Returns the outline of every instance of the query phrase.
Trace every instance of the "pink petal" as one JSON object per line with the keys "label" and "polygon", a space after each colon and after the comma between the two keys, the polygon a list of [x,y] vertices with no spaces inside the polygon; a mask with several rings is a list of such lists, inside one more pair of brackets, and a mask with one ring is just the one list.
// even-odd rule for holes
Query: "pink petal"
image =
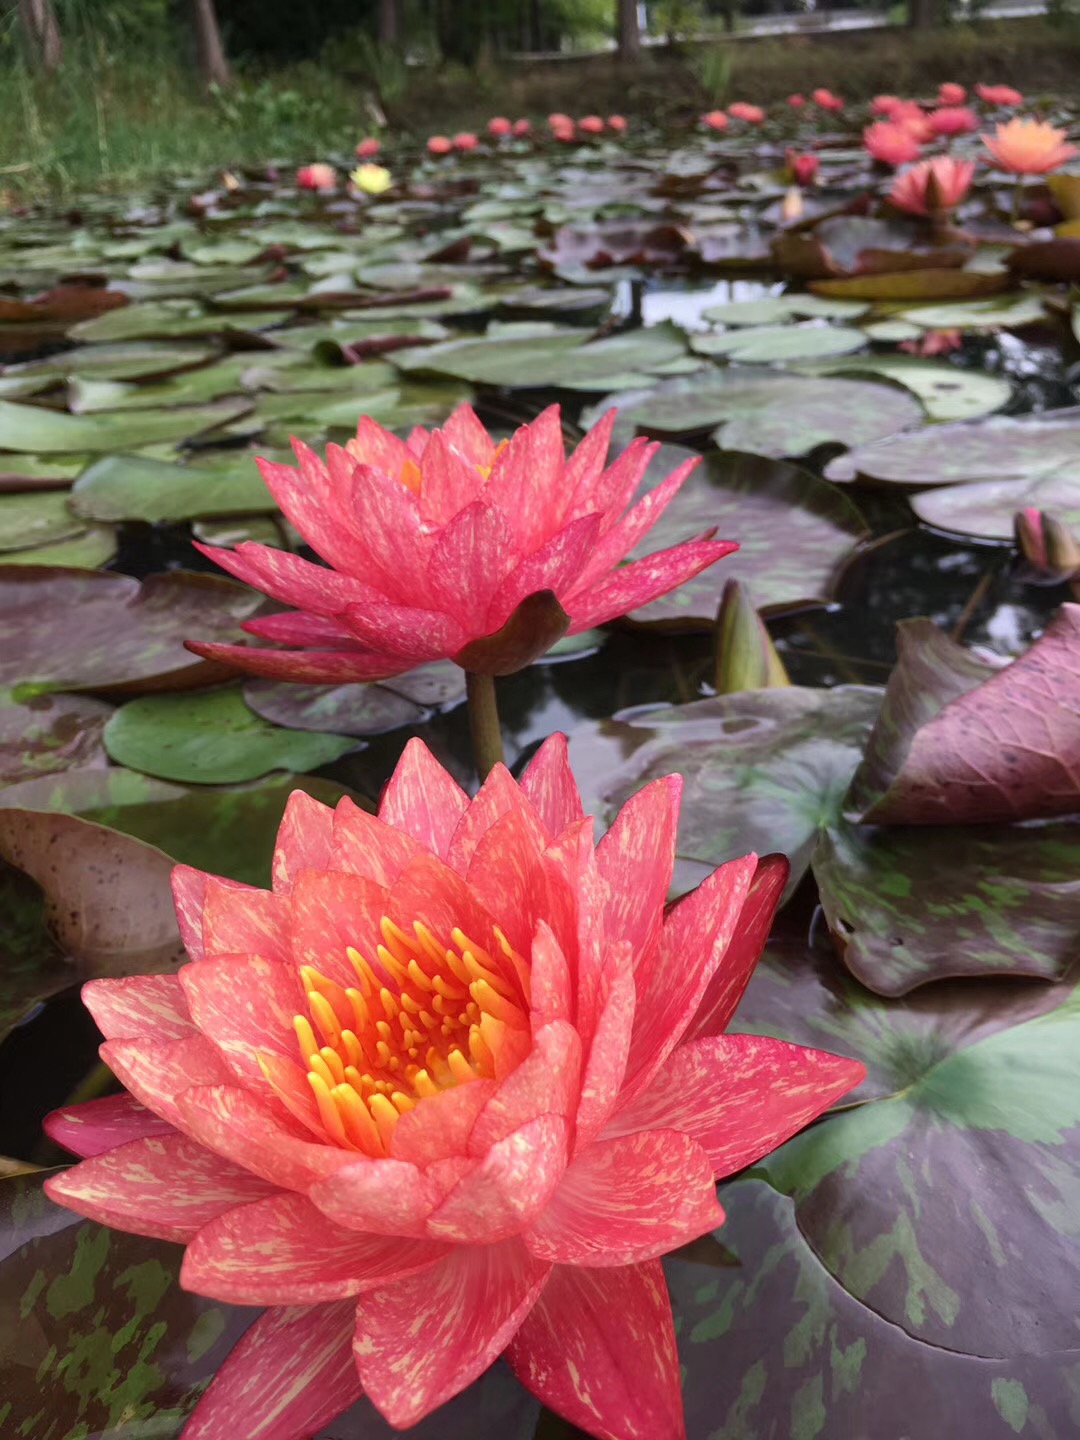
{"label": "pink petal", "polygon": [[603,471],[618,410],[612,408],[606,412],[579,443],[567,460],[562,483],[570,503],[564,513],[574,515],[585,514],[603,507],[593,503],[593,493]]}
{"label": "pink petal", "polygon": [[714,973],[686,1035],[687,1039],[723,1033],[738,1005],[767,940],[788,879],[790,867],[786,856],[773,854],[759,859],[753,880],[739,916],[737,927],[721,960]]}
{"label": "pink petal", "polygon": [[477,1378],[504,1349],[539,1296],[550,1267],[530,1256],[518,1239],[511,1239],[492,1245],[454,1248],[440,1264],[410,1279],[364,1292],[357,1303],[357,1326],[353,1349],[366,1394],[391,1424],[401,1429],[418,1422]]}
{"label": "pink petal", "polygon": [[566,599],[564,606],[572,616],[568,633],[575,634],[628,613],[673,590],[737,548],[736,542],[705,540],[690,540],[681,544],[620,566],[586,592]]}
{"label": "pink petal", "polygon": [[408,742],[380,800],[378,817],[384,824],[412,836],[426,849],[445,859],[454,832],[469,806],[468,797],[431,753],[422,740],[415,737]]}
{"label": "pink petal", "polygon": [[292,1017],[306,1011],[306,998],[296,970],[290,965],[273,962],[258,955],[237,955],[194,962],[184,967],[179,976],[196,1024],[206,1038],[213,1042],[237,1077],[262,1082],[263,1072],[258,1059],[259,1053],[277,1054],[295,1062],[299,1055]]}
{"label": "pink petal", "polygon": [[657,949],[655,963],[639,989],[627,1076],[627,1087],[641,1088],[658,1069],[684,1035],[732,941],[758,860],[753,855],[723,864],[696,889],[685,896],[669,911]]}
{"label": "pink petal", "polygon": [[579,588],[585,588],[605,575],[623,559],[655,525],[700,460],[701,456],[694,456],[681,464],[657,486],[649,492],[614,525],[609,529],[590,557],[588,565],[580,573]]}
{"label": "pink petal", "polygon": [[424,1222],[442,1198],[440,1189],[423,1175],[417,1166],[394,1159],[354,1159],[333,1175],[313,1185],[308,1192],[309,1198],[329,1219],[346,1228],[378,1234],[420,1236],[425,1234]]}
{"label": "pink petal", "polygon": [[609,888],[604,913],[604,930],[609,938],[628,940],[633,950],[635,978],[641,985],[652,966],[673,869],[682,781],[681,775],[668,775],[645,786],[628,799],[597,846],[596,863]]}
{"label": "pink petal", "polygon": [[121,1082],[138,1100],[180,1130],[187,1130],[177,1102],[183,1091],[191,1086],[235,1083],[232,1073],[215,1047],[195,1031],[183,1039],[164,1041],[127,1039],[108,1041],[99,1048],[101,1057]]}
{"label": "pink petal", "polygon": [[332,842],[328,867],[363,878],[388,891],[410,860],[422,852],[422,847],[410,836],[385,824],[344,796],[335,812]]}
{"label": "pink petal", "polygon": [[563,1265],[612,1266],[633,1264],[662,1255],[719,1226],[723,1222],[708,1155],[689,1137],[671,1130],[655,1130],[593,1143],[580,1153],[566,1171],[558,1190],[526,1239],[530,1251],[539,1258]]}
{"label": "pink petal", "polygon": [[171,889],[182,941],[187,954],[193,959],[200,959],[204,957],[202,937],[202,909],[207,883],[211,877],[204,872],[185,865],[176,865],[171,872]]}
{"label": "pink petal", "polygon": [[588,498],[575,499],[572,514],[595,511],[606,515],[605,532],[616,524],[638,489],[650,462],[660,447],[658,443],[639,437],[632,441],[594,481]]}
{"label": "pink petal", "polygon": [[326,1130],[306,1077],[307,1071],[302,1065],[288,1056],[271,1050],[266,1050],[261,1053],[261,1067],[264,1083],[259,1085],[248,1084],[247,1088],[259,1103],[270,1111],[276,1124],[309,1141],[313,1138],[319,1144],[327,1144]]}
{"label": "pink petal", "polygon": [[[415,919],[424,922],[434,935],[447,944],[454,927],[460,928],[469,938],[488,952],[497,963],[501,962],[501,952],[494,935],[494,921],[471,886],[432,853],[421,852],[402,872],[392,888],[387,912],[392,920],[403,929],[411,931]],[[502,962],[504,973],[510,974],[509,962]]]}
{"label": "pink petal", "polygon": [[435,607],[454,617],[471,638],[479,638],[497,627],[486,624],[492,598],[506,576],[518,561],[520,551],[505,516],[485,500],[470,503],[442,529],[432,550],[427,573],[427,585]]}
{"label": "pink petal", "polygon": [[575,1109],[579,1091],[581,1067],[581,1043],[576,1031],[566,1020],[560,1020],[539,1028],[532,1037],[532,1051],[500,1086],[479,1115],[468,1139],[468,1151],[473,1156],[482,1157],[490,1147],[538,1117],[547,1114],[568,1118]]}
{"label": "pink petal", "polygon": [[416,605],[424,609],[441,609],[436,593],[429,585],[425,568],[434,543],[423,527],[417,497],[401,482],[367,466],[357,466],[352,484],[352,508],[359,533],[363,536],[364,548],[363,564],[355,573],[361,574],[391,601],[406,605]]}
{"label": "pink petal", "polygon": [[531,946],[530,967],[530,1020],[533,1030],[556,1021],[568,1021],[573,1014],[574,998],[569,963],[561,947],[546,921],[540,920]]}
{"label": "pink petal", "polygon": [[652,1260],[637,1265],[599,1269],[555,1266],[541,1296],[508,1347],[507,1358],[521,1382],[551,1409],[599,1440],[685,1440],[679,1365],[670,1302],[660,1261]]}
{"label": "pink petal", "polygon": [[258,1305],[317,1304],[358,1294],[362,1290],[426,1270],[446,1254],[446,1247],[432,1241],[362,1234],[330,1226],[322,1212],[301,1194],[281,1194],[229,1211],[203,1227],[186,1249],[180,1277],[183,1288],[229,1303]]}
{"label": "pink petal", "polygon": [[410,660],[410,667],[429,661],[446,658],[458,652],[472,637],[456,618],[441,611],[387,601],[347,607],[341,618],[351,634],[364,646]]}
{"label": "pink petal", "polygon": [[497,1089],[494,1081],[478,1080],[424,1099],[398,1121],[393,1132],[391,1148],[394,1157],[426,1169],[444,1160],[462,1156],[466,1151],[469,1137],[480,1113]]}
{"label": "pink petal", "polygon": [[532,804],[552,837],[559,834],[570,825],[582,819],[584,814],[580,794],[569,765],[566,735],[557,732],[546,739],[527,766],[520,779],[520,789]]}
{"label": "pink petal", "polygon": [[[486,429],[478,418],[472,406],[466,402],[457,406],[449,417],[441,432],[450,445],[474,467],[491,467],[495,447]],[[440,432],[436,431],[432,435],[428,446]]]}
{"label": "pink petal", "polygon": [[410,659],[392,655],[372,654],[349,650],[323,650],[283,651],[251,646],[223,644],[185,640],[185,647],[193,653],[228,666],[240,672],[272,679],[318,684],[341,684],[356,681],[381,680],[403,673],[414,666]]}
{"label": "pink petal", "polygon": [[601,984],[607,955],[604,936],[604,916],[608,898],[608,887],[599,870],[592,841],[593,821],[589,817],[570,827],[546,849],[544,859],[549,882],[549,920],[561,946],[570,958],[577,989],[574,1024],[585,1044],[590,1042],[598,1020]]}
{"label": "pink petal", "polygon": [[565,459],[559,406],[551,405],[529,424],[519,427],[494,463],[485,492],[485,499],[502,511],[514,531],[520,551],[533,551],[560,522],[570,496],[563,482]]}
{"label": "pink petal", "polygon": [[326,465],[305,446],[294,440],[293,446],[300,468],[261,459],[257,461],[261,475],[279,508],[314,550],[334,568],[347,574],[365,574],[362,567],[364,555],[355,524],[350,524],[344,507],[336,494]]}
{"label": "pink petal", "polygon": [[770,1153],[865,1078],[865,1066],[860,1062],[761,1036],[737,1034],[701,1039],[679,1047],[643,1093],[612,1118],[604,1137],[665,1128],[676,1129],[692,1137],[709,1156],[717,1179],[730,1175]]}
{"label": "pink petal", "polygon": [[534,824],[539,817],[504,764],[497,763],[493,767],[458,822],[445,858],[450,866],[460,874],[465,875],[481,840],[502,817],[514,810],[521,810]]}
{"label": "pink petal", "polygon": [[562,1116],[544,1113],[492,1145],[478,1165],[465,1175],[427,1221],[427,1232],[432,1238],[463,1244],[488,1244],[518,1234],[537,1217],[552,1195],[566,1168],[568,1127]]}
{"label": "pink petal", "polygon": [[334,871],[302,871],[292,893],[292,945],[295,965],[310,965],[346,989],[357,985],[357,975],[345,952],[353,946],[369,960],[375,959],[376,946],[381,943],[380,920],[388,912],[389,896],[383,887],[361,877]]}
{"label": "pink petal", "polygon": [[275,961],[287,961],[289,954],[288,934],[289,906],[286,896],[256,889],[239,889],[208,876],[203,905],[203,946],[207,960],[216,956],[256,953]]}
{"label": "pink petal", "polygon": [[311,562],[289,552],[252,542],[243,542],[233,550],[193,542],[197,550],[234,576],[288,606],[323,614],[336,614],[348,605],[379,598],[380,592],[353,577]]}
{"label": "pink petal", "polygon": [[241,623],[246,633],[286,646],[336,648],[367,654],[372,647],[360,644],[338,619],[300,610],[295,610],[252,618]]}
{"label": "pink petal", "polygon": [[334,809],[314,799],[303,790],[297,789],[290,794],[277,834],[273,862],[273,889],[280,894],[290,894],[300,873],[304,869],[321,870],[329,867],[337,814]]}
{"label": "pink petal", "polygon": [[92,1157],[134,1140],[152,1136],[175,1134],[174,1128],[125,1092],[52,1111],[43,1121],[44,1132],[55,1142],[80,1157]]}
{"label": "pink petal", "polygon": [[51,1199],[97,1222],[137,1234],[173,1241],[187,1241],[222,1213],[276,1193],[274,1185],[226,1161],[186,1136],[173,1134],[135,1140],[46,1179],[45,1188]]}
{"label": "pink petal", "polygon": [[601,516],[587,515],[568,523],[538,549],[526,556],[506,578],[493,598],[486,619],[487,626],[494,630],[502,626],[522,601],[539,591],[551,590],[559,597],[570,590],[595,552]]}
{"label": "pink petal", "polygon": [[[433,432],[424,450],[421,463],[420,510],[426,522],[439,527],[446,525],[457,514],[478,498],[484,486],[484,478],[477,461],[471,459],[451,438],[449,421],[445,430]],[[492,449],[490,440],[484,432],[488,450]],[[490,456],[483,464],[490,463]]]}
{"label": "pink petal", "polygon": [[314,1435],[362,1396],[362,1390],[352,1352],[355,1304],[350,1300],[312,1307],[273,1307],[258,1317],[229,1355],[182,1431],[182,1440],[293,1440]]}
{"label": "pink petal", "polygon": [[99,979],[86,982],[81,991],[82,1000],[106,1039],[158,1039],[166,1041],[185,1038],[193,1033],[192,1018],[177,974],[138,975],[114,979]]}
{"label": "pink petal", "polygon": [[382,471],[388,476],[397,480],[412,458],[408,446],[396,435],[367,415],[360,417],[354,438],[347,442],[346,452],[356,462]]}
{"label": "pink petal", "polygon": [[305,1190],[354,1161],[355,1153],[324,1143],[315,1143],[287,1113],[235,1085],[192,1086],[179,1097],[178,1104],[187,1132],[206,1147],[284,1189]]}
{"label": "pink petal", "polygon": [[627,942],[618,942],[612,950],[610,966],[606,967],[599,999],[599,1019],[593,1034],[581,1087],[576,1125],[575,1152],[587,1145],[600,1130],[615,1106],[624,1080],[631,1043],[636,1005],[636,990],[633,973],[632,952]]}
{"label": "pink petal", "polygon": [[468,888],[496,919],[510,943],[519,954],[526,955],[538,921],[548,913],[546,872],[543,860],[546,844],[546,831],[523,798],[521,803],[497,820],[478,842],[467,871]]}

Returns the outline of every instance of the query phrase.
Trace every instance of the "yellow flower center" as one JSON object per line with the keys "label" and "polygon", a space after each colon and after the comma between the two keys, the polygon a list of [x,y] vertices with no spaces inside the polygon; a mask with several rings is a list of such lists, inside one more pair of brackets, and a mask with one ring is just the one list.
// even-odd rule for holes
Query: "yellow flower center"
{"label": "yellow flower center", "polygon": [[[420,465],[410,457],[404,464],[398,476],[401,483],[414,494],[420,494],[422,481]],[[502,453],[510,443],[509,439],[503,438],[495,447],[490,464],[485,465],[477,464],[475,468],[485,482],[487,481],[495,464]]]}
{"label": "yellow flower center", "polygon": [[494,931],[500,952],[494,956],[455,927],[446,945],[418,920],[411,935],[383,916],[374,965],[351,946],[345,951],[358,983],[346,988],[309,966],[300,968],[310,1014],[295,1016],[293,1022],[302,1061],[328,1140],[375,1157],[386,1156],[397,1119],[421,1100],[458,1085],[501,1076],[500,1060],[516,1049],[512,1040],[528,1035],[528,968],[498,928]]}

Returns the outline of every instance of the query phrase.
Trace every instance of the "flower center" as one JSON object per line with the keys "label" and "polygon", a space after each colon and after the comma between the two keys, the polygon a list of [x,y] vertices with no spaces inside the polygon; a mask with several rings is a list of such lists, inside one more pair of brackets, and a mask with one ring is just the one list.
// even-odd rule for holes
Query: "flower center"
{"label": "flower center", "polygon": [[345,951],[358,983],[345,988],[309,965],[300,970],[310,1013],[293,1017],[302,1062],[329,1140],[378,1158],[387,1154],[397,1119],[421,1100],[478,1079],[500,1079],[516,1066],[528,1045],[528,967],[497,927],[494,931],[499,950],[493,955],[455,927],[447,945],[436,938],[425,924],[415,921],[411,935],[384,916],[373,962],[351,947]]}
{"label": "flower center", "polygon": [[[411,458],[406,460],[398,476],[400,482],[413,493],[419,495],[422,485],[421,466]],[[489,464],[477,464],[475,468],[485,482],[489,479],[491,471],[502,452],[511,442],[505,437],[495,447]]]}

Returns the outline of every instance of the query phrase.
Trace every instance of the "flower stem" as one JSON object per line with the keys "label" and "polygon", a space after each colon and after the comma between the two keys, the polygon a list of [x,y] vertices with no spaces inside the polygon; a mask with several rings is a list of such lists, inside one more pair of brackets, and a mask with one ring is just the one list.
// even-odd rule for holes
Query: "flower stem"
{"label": "flower stem", "polygon": [[1020,218],[1023,193],[1023,177],[1018,175],[1015,184],[1013,192],[1010,221],[1015,226]]}
{"label": "flower stem", "polygon": [[479,778],[483,782],[495,764],[505,762],[497,706],[495,683],[493,676],[466,670],[467,704],[474,760]]}

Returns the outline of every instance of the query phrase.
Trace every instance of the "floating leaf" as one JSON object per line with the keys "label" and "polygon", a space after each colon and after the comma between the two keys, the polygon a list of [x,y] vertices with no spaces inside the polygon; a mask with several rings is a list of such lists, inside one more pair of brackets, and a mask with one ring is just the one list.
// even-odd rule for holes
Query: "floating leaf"
{"label": "floating leaf", "polygon": [[733,326],[765,326],[783,322],[792,317],[850,320],[856,319],[868,310],[869,305],[865,302],[838,300],[802,293],[787,292],[781,295],[767,296],[760,299],[736,301],[707,308],[701,318],[709,322]]}
{"label": "floating leaf", "polygon": [[924,329],[957,329],[967,331],[977,331],[1002,328],[1017,328],[1046,319],[1046,311],[1039,295],[1028,292],[1018,292],[982,299],[963,300],[948,304],[907,307],[900,313],[904,319]]}
{"label": "floating leaf", "polygon": [[250,402],[242,398],[210,404],[159,411],[121,411],[76,415],[0,400],[0,440],[6,450],[46,454],[124,450],[164,442],[181,442],[236,419],[250,410]]}
{"label": "floating leaf", "polygon": [[767,325],[691,336],[691,346],[699,354],[725,356],[734,361],[764,363],[849,354],[864,347],[868,339],[862,330],[846,326],[807,324]]}
{"label": "floating leaf", "polygon": [[78,478],[71,493],[71,509],[78,515],[98,521],[138,520],[155,522],[273,510],[277,508],[263,481],[252,455],[244,452],[228,451],[219,456],[184,465],[120,454],[104,456],[90,465]]}
{"label": "floating leaf", "polygon": [[25,494],[0,495],[0,552],[23,550],[72,538],[84,532],[85,526],[69,507],[67,494],[45,491]]}
{"label": "floating leaf", "polygon": [[950,268],[934,269],[908,269],[893,272],[865,274],[842,278],[811,281],[813,292],[828,297],[874,300],[956,299],[992,295],[1006,289],[1011,282],[1008,275]]}
{"label": "floating leaf", "polygon": [[585,792],[586,811],[610,819],[627,798],[651,780],[676,771],[685,777],[677,854],[708,869],[744,853],[783,851],[792,863],[789,895],[806,870],[819,830],[837,816],[882,695],[876,688],[848,687],[820,690],[792,686],[727,695],[665,710],[629,711],[575,730],[570,737],[571,764]]}
{"label": "floating leaf", "polygon": [[0,691],[0,784],[9,785],[18,781],[73,767],[108,763],[101,737],[112,707],[90,697],[39,695],[19,701],[9,693]]}
{"label": "floating leaf", "polygon": [[1014,517],[1019,510],[1030,507],[1050,512],[1069,528],[1080,529],[1080,485],[1075,464],[1061,470],[1029,479],[994,480],[954,486],[944,486],[909,497],[912,508],[922,522],[944,531],[988,540],[1013,541]]}
{"label": "floating leaf", "polygon": [[797,367],[804,373],[879,376],[902,385],[916,395],[932,420],[942,422],[974,419],[998,410],[1008,403],[1013,389],[1007,379],[917,356],[868,354],[845,359],[805,362]]}
{"label": "floating leaf", "polygon": [[[711,628],[725,583],[734,578],[749,584],[759,607],[768,613],[829,602],[836,572],[867,532],[859,511],[846,504],[843,493],[809,472],[781,461],[733,452],[710,456],[696,468],[633,555],[647,554],[715,526],[721,536],[738,537],[740,550],[668,594],[630,613],[634,623],[670,628]],[[656,475],[667,473],[677,464],[676,452],[668,452],[651,468]]]}
{"label": "floating leaf", "polygon": [[423,718],[424,708],[386,686],[374,683],[361,683],[337,686],[298,685],[261,680],[247,682],[243,691],[245,703],[257,714],[277,724],[299,729],[361,736],[390,730],[406,724],[413,724]]}
{"label": "floating leaf", "polygon": [[301,772],[329,763],[355,746],[352,737],[280,728],[265,721],[246,706],[240,688],[224,688],[196,694],[148,697],[130,702],[115,713],[105,728],[105,745],[115,762],[164,779],[207,784],[220,784],[255,779],[277,768]]}

